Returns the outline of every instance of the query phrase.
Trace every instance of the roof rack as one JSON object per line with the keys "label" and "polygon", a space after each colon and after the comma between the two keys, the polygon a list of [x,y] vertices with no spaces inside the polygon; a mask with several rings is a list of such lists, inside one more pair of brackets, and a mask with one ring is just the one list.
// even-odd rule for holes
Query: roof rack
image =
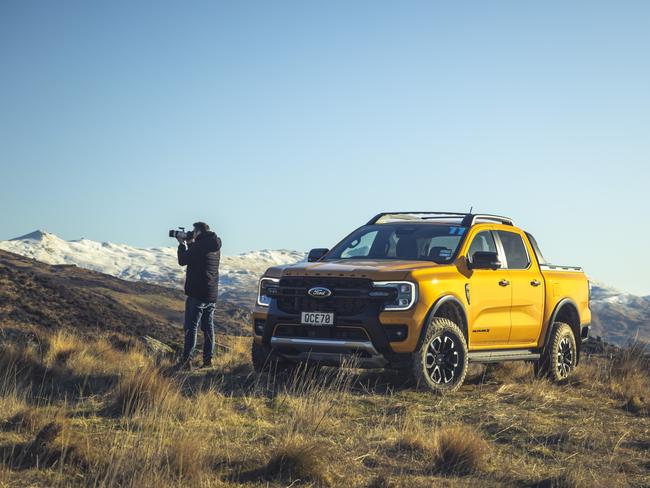
{"label": "roof rack", "polygon": [[481,222],[493,222],[508,225],[514,225],[513,220],[509,217],[487,214],[457,213],[455,212],[428,212],[417,211],[413,212],[384,212],[377,215],[370,220],[367,225],[379,224],[382,219],[391,218],[392,220],[409,221],[443,220],[450,219],[458,219],[460,225],[466,227],[470,227],[475,224]]}

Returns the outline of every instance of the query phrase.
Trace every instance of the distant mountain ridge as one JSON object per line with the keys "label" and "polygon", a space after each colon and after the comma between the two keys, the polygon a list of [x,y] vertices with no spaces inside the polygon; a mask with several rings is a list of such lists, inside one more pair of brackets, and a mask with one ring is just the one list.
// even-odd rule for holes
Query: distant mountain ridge
{"label": "distant mountain ridge", "polygon": [[[86,239],[66,241],[47,231],[38,230],[8,241],[0,241],[0,249],[22,255],[49,264],[71,264],[131,281],[142,281],[179,289],[184,281],[184,269],[177,265],[175,247],[136,248],[128,245],[106,242],[102,243]],[[636,338],[650,343],[650,297],[644,297],[622,292],[601,283],[592,281],[592,335],[602,337],[605,341],[621,345]],[[305,252],[286,250],[258,250],[231,256],[222,256],[220,272],[220,297],[245,308],[252,307],[259,278],[269,266],[295,263],[305,259]]]}
{"label": "distant mountain ridge", "polygon": [[[137,248],[129,245],[83,239],[67,241],[47,231],[39,230],[8,241],[0,241],[0,249],[22,255],[49,264],[73,264],[82,268],[100,272],[131,281],[143,281],[175,288],[183,287],[185,270],[177,264],[176,247]],[[243,306],[252,305],[258,280],[268,267],[297,262],[305,258],[305,253],[296,251],[282,250],[258,250],[231,256],[222,256],[220,268],[220,296],[238,303]]]}

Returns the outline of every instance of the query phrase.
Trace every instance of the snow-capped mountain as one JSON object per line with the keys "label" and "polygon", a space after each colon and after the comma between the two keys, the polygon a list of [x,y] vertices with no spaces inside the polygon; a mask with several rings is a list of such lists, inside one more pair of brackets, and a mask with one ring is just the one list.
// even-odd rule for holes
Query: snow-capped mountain
{"label": "snow-capped mountain", "polygon": [[650,297],[644,297],[626,293],[601,283],[592,281],[590,307],[592,311],[592,335],[602,337],[605,341],[624,346],[629,341],[637,339],[650,343]]}
{"label": "snow-capped mountain", "polygon": [[[37,231],[9,241],[0,241],[0,249],[29,257],[48,264],[72,264],[132,281],[146,281],[170,287],[181,287],[184,279],[184,269],[177,265],[176,247],[140,248],[107,242],[102,243],[86,239],[67,241],[45,231]],[[635,338],[650,342],[650,298],[625,293],[603,284],[592,281],[592,298],[591,302],[593,330],[592,334],[600,336],[606,341],[622,345]],[[285,250],[259,250],[232,256],[222,256],[220,271],[220,296],[247,307],[253,302],[259,278],[269,266],[294,263],[305,259],[305,252]]]}
{"label": "snow-capped mountain", "polygon": [[[86,239],[67,241],[49,232],[39,230],[8,241],[0,241],[0,249],[22,255],[49,264],[72,264],[82,268],[97,271],[131,281],[145,281],[171,287],[182,287],[184,280],[184,269],[177,264],[176,247],[138,248],[127,245],[93,241]],[[252,301],[259,277],[271,266],[297,262],[305,258],[305,253],[296,251],[282,250],[258,250],[232,256],[222,256],[220,268],[220,296],[243,303]]]}

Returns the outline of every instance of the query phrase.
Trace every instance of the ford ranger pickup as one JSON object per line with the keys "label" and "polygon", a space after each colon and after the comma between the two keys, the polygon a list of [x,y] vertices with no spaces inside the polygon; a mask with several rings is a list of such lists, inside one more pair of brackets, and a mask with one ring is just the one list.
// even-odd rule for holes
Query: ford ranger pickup
{"label": "ford ranger pickup", "polygon": [[454,391],[462,385],[470,362],[533,361],[536,373],[558,381],[564,381],[578,365],[581,343],[587,339],[590,327],[589,284],[581,268],[549,264],[544,258],[533,236],[514,225],[512,219],[494,215],[439,212],[391,212],[378,215],[330,249],[313,249],[305,262],[269,268],[260,280],[257,300],[252,319],[253,332],[252,359],[256,371],[308,362],[331,366],[398,369],[417,383],[439,393]]}

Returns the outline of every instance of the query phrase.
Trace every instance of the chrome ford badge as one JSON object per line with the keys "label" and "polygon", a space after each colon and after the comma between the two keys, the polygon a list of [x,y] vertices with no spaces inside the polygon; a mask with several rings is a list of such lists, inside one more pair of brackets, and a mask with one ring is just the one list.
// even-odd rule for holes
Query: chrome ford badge
{"label": "chrome ford badge", "polygon": [[323,287],[314,287],[310,289],[309,288],[308,293],[309,295],[315,298],[326,298],[332,295],[332,291],[330,289]]}

